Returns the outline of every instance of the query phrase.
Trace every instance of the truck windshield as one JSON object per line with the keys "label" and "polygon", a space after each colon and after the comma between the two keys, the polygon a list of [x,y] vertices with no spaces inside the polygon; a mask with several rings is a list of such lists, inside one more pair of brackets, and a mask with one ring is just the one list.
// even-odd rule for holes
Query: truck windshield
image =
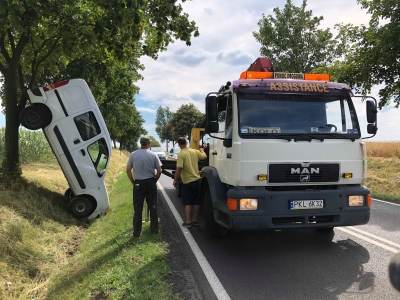
{"label": "truck windshield", "polygon": [[239,94],[239,135],[245,138],[272,137],[295,138],[300,136],[308,138],[315,138],[319,139],[330,138],[348,138],[355,139],[360,137],[359,128],[355,110],[351,100],[344,97],[298,95],[252,94]]}

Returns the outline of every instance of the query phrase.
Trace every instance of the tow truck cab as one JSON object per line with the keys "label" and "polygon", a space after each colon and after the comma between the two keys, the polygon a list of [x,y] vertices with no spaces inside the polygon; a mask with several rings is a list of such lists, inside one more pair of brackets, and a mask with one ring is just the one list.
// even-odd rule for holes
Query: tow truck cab
{"label": "tow truck cab", "polygon": [[[344,84],[331,82],[329,74],[298,74],[278,73],[263,69],[255,70],[251,68],[242,73],[240,79],[224,85],[218,92],[209,94],[206,99],[206,132],[210,135],[209,166],[202,168],[204,176],[205,212],[208,216],[208,228],[212,231],[279,228],[322,228],[332,232],[333,227],[365,224],[369,221],[371,198],[368,191],[363,185],[366,174],[366,152],[350,88]],[[376,100],[371,97],[365,97],[368,123],[368,132],[372,137],[377,132]],[[251,66],[263,67],[264,63]]]}

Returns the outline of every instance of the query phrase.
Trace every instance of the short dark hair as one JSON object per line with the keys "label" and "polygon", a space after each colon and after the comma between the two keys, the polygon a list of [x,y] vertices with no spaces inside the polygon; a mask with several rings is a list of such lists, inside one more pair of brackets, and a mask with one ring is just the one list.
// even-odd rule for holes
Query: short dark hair
{"label": "short dark hair", "polygon": [[146,146],[150,144],[150,139],[146,137],[142,137],[141,136],[140,141],[141,146]]}
{"label": "short dark hair", "polygon": [[180,139],[179,137],[177,141],[178,143],[178,144],[182,146],[187,144],[187,142],[186,138],[182,137],[180,137]]}

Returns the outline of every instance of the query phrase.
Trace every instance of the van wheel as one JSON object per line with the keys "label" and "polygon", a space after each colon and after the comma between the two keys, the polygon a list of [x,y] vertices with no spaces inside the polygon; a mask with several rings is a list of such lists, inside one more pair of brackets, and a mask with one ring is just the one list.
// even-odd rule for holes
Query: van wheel
{"label": "van wheel", "polygon": [[204,190],[203,191],[203,197],[202,218],[202,222],[201,224],[202,228],[208,235],[216,237],[222,237],[226,236],[229,232],[229,229],[226,228],[220,225],[214,220],[213,207],[210,193],[208,189],[208,188]]}
{"label": "van wheel", "polygon": [[94,211],[95,207],[94,203],[92,199],[86,196],[76,196],[71,198],[71,202],[70,204],[73,215],[77,217],[78,218],[85,218],[87,217]]}
{"label": "van wheel", "polygon": [[20,121],[23,126],[31,130],[35,130],[43,128],[47,126],[51,123],[52,119],[52,115],[50,109],[46,105],[39,103],[35,103],[31,105],[24,108],[21,113],[20,117]]}
{"label": "van wheel", "polygon": [[65,191],[64,196],[67,200],[71,200],[72,196],[73,198],[73,193],[71,188],[69,188]]}

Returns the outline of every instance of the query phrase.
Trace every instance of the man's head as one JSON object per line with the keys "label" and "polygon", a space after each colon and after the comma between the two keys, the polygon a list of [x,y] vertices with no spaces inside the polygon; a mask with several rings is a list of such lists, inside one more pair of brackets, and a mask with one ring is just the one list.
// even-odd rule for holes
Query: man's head
{"label": "man's head", "polygon": [[187,142],[186,138],[182,137],[178,138],[178,141],[177,141],[180,148],[182,149],[186,148],[187,144]]}
{"label": "man's head", "polygon": [[141,137],[140,140],[140,144],[142,149],[146,149],[150,148],[150,139],[146,137]]}

